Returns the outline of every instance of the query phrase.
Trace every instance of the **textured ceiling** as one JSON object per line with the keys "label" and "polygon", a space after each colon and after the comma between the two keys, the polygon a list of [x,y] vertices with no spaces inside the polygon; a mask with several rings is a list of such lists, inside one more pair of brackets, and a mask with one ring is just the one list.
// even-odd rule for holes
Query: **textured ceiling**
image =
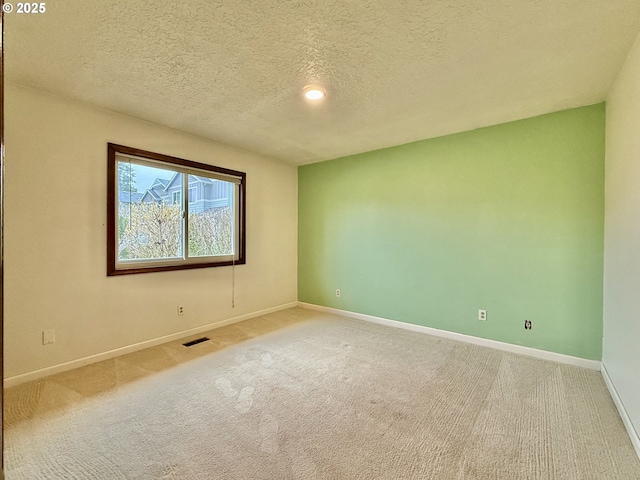
{"label": "textured ceiling", "polygon": [[[109,0],[57,1],[46,1],[46,14],[5,15],[6,74],[9,80],[298,164],[318,161],[602,101],[619,70],[640,26],[640,0],[395,0],[391,3],[369,0],[216,0]],[[314,106],[301,99],[301,88],[310,83],[324,84],[329,96]]]}

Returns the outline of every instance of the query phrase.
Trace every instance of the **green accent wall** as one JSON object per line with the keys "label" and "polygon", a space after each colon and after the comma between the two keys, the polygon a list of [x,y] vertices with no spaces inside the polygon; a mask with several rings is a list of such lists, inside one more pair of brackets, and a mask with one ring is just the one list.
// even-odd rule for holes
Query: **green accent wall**
{"label": "green accent wall", "polygon": [[[424,141],[299,167],[299,261],[298,284],[300,301],[596,360],[601,359],[603,296],[604,173],[605,105],[598,104]],[[487,309],[487,322],[478,321],[478,309]],[[533,330],[524,330],[524,319],[532,320]],[[341,289],[341,297],[334,296],[337,288]]]}

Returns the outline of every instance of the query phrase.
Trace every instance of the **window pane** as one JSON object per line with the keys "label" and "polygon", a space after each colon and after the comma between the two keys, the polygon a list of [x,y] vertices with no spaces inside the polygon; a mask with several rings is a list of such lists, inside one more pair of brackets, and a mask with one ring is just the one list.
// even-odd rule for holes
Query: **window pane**
{"label": "window pane", "polygon": [[181,197],[183,188],[183,174],[164,169],[140,165],[126,161],[118,161],[118,261],[129,261],[149,259],[183,258],[183,227]]}
{"label": "window pane", "polygon": [[221,266],[246,263],[245,213],[246,205],[246,173],[109,143],[108,147],[107,252],[107,276]]}
{"label": "window pane", "polygon": [[233,183],[201,176],[189,175],[188,179],[189,189],[188,205],[189,217],[189,257],[229,255],[234,254],[234,195],[235,187]]}

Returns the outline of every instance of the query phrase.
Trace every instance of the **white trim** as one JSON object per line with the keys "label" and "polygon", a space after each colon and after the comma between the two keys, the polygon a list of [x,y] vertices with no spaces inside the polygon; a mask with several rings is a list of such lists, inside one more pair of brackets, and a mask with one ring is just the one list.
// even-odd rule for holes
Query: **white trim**
{"label": "white trim", "polygon": [[596,360],[590,360],[548,351],[491,340],[429,327],[402,322],[323,306],[301,302],[298,302],[300,307],[343,316],[416,332],[450,339],[509,352],[533,357],[554,362],[571,365],[598,371],[601,369],[601,362]]}
{"label": "white trim", "polygon": [[607,371],[604,363],[603,362],[601,371],[604,381],[615,404],[632,443],[639,458],[640,458],[640,437],[634,426],[614,385]]}
{"label": "white trim", "polygon": [[297,302],[289,303],[254,312],[197,327],[119,348],[52,366],[26,373],[10,377],[4,379],[4,387],[7,388],[27,382],[87,365],[95,363],[176,340],[253,318],[265,315],[297,306]]}

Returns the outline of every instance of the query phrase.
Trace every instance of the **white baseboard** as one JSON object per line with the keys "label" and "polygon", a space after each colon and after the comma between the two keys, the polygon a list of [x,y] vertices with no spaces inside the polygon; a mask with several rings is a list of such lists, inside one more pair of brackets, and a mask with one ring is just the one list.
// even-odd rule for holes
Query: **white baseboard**
{"label": "white baseboard", "polygon": [[7,388],[30,381],[102,361],[176,340],[253,318],[265,315],[297,306],[298,302],[289,303],[254,312],[197,327],[172,334],[145,341],[82,358],[59,364],[34,371],[10,377],[4,379],[4,387]]}
{"label": "white baseboard", "polygon": [[614,402],[625,427],[638,456],[640,459],[640,437],[634,426],[610,377],[607,371],[605,364],[602,364],[601,372],[604,379],[605,383]]}
{"label": "white baseboard", "polygon": [[543,350],[496,341],[433,328],[419,325],[411,324],[394,320],[363,314],[327,307],[307,303],[299,302],[298,305],[304,308],[325,312],[393,327],[426,334],[455,340],[491,348],[513,353],[580,367],[598,371],[601,369],[601,361],[590,360]]}

